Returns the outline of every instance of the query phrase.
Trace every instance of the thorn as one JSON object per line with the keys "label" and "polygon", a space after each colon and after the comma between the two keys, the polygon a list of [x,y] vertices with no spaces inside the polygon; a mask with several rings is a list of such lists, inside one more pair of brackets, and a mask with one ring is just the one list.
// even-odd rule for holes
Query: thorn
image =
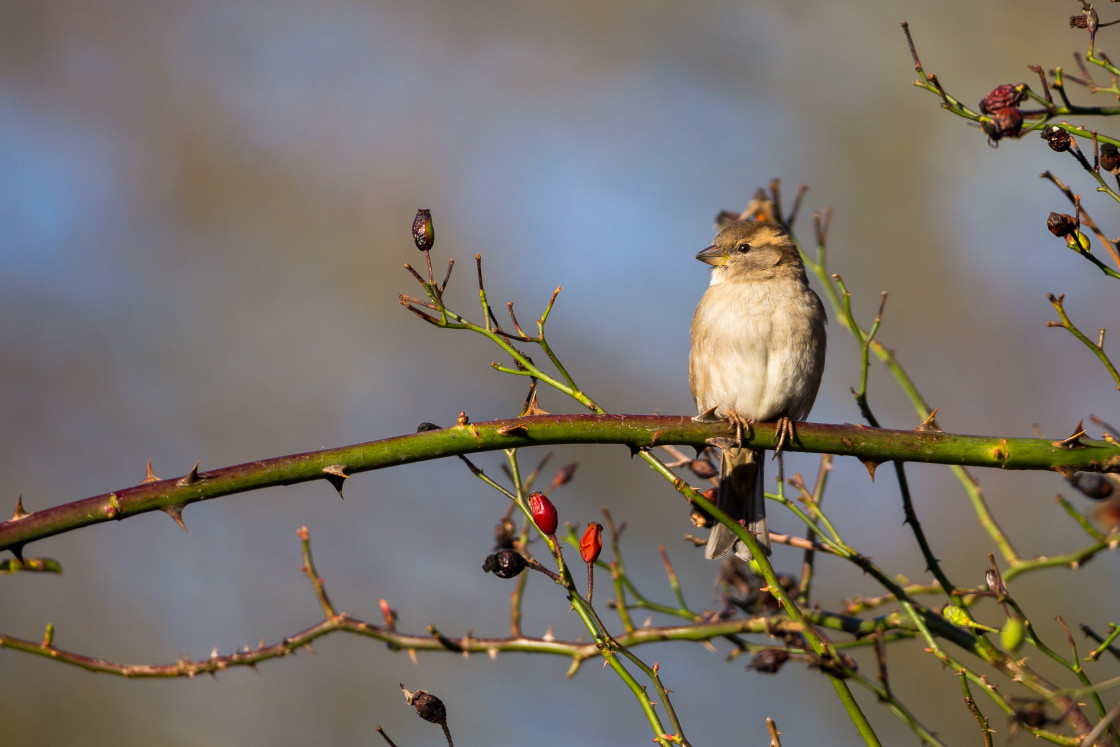
{"label": "thorn", "polygon": [[731,455],[740,448],[736,439],[723,437],[713,437],[705,439],[705,443],[720,450]]}
{"label": "thorn", "polygon": [[526,425],[519,423],[510,424],[500,427],[497,432],[500,435],[506,436],[516,434],[525,434],[529,431]]}
{"label": "thorn", "polygon": [[25,511],[22,502],[22,493],[17,498],[17,504],[14,512],[9,521],[17,521],[29,515],[29,512]]}
{"label": "thorn", "polygon": [[16,545],[14,545],[8,548],[19,562],[21,565],[25,564],[25,560],[22,552],[24,545],[23,543]]}
{"label": "thorn", "polygon": [[715,414],[718,408],[718,404],[693,417],[692,416],[692,421],[702,423],[710,423],[719,422],[723,419]]}
{"label": "thorn", "polygon": [[863,464],[867,470],[872,481],[874,483],[875,474],[877,467],[883,462],[872,460],[862,460]]}
{"label": "thorn", "polygon": [[148,483],[157,481],[161,480],[153,473],[152,466],[150,458],[147,462],[146,473],[142,483]]}
{"label": "thorn", "polygon": [[1051,468],[1056,471],[1068,480],[1072,480],[1077,471],[1075,468],[1067,465],[1057,465]]}
{"label": "thorn", "polygon": [[1052,442],[1052,445],[1059,448],[1070,450],[1085,448],[1084,444],[1080,443],[1080,437],[1084,436],[1085,432],[1083,428],[1083,421],[1080,420],[1073,433],[1065,439]]}
{"label": "thorn", "polygon": [[522,416],[545,415],[549,414],[548,412],[543,410],[539,405],[537,399],[537,394],[535,388]]}
{"label": "thorn", "polygon": [[161,510],[171,517],[185,532],[189,532],[182,518],[183,509],[185,508],[185,504],[176,504],[174,505],[161,508]]}
{"label": "thorn", "polygon": [[912,430],[920,432],[943,432],[941,428],[936,423],[935,419],[938,409],[934,408],[927,418],[919,425]]}
{"label": "thorn", "polygon": [[336,490],[340,497],[344,499],[343,490],[343,485],[345,481],[349,476],[348,469],[345,465],[337,464],[326,466],[323,470],[326,479]]}
{"label": "thorn", "polygon": [[187,487],[201,482],[198,469],[199,465],[197,460],[190,473],[176,482],[177,487]]}

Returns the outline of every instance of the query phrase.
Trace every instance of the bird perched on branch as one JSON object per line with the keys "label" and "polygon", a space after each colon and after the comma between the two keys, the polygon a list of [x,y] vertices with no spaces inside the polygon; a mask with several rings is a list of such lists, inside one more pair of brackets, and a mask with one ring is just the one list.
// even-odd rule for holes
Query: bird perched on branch
{"label": "bird perched on branch", "polygon": [[[809,285],[797,246],[783,227],[773,222],[741,221],[724,228],[709,247],[697,253],[696,258],[712,266],[710,286],[698,304],[691,326],[690,385],[701,422],[727,418],[736,428],[737,440],[720,443],[721,459],[717,506],[734,520],[743,521],[768,554],[772,548],[766,522],[763,489],[763,451],[742,446],[742,431],[753,422],[778,421],[777,454],[795,434],[794,422],[806,419],[814,402],[823,373],[826,343],[826,316],[820,299]],[[744,561],[753,558],[746,545],[727,527],[717,522],[712,526],[704,555],[710,559],[722,557],[732,549]]]}

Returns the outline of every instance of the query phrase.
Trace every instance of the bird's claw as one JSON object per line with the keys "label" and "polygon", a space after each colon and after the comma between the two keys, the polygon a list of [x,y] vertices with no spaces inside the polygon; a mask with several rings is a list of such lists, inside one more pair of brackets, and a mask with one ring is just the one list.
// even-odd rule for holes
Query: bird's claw
{"label": "bird's claw", "polygon": [[794,421],[787,416],[783,416],[776,421],[776,443],[773,458],[778,458],[781,454],[786,444],[791,443],[797,437]]}
{"label": "bird's claw", "polygon": [[741,449],[743,445],[743,433],[745,428],[749,433],[750,427],[750,420],[739,415],[733,411],[729,411],[727,417],[728,422],[735,427],[736,439],[737,446]]}

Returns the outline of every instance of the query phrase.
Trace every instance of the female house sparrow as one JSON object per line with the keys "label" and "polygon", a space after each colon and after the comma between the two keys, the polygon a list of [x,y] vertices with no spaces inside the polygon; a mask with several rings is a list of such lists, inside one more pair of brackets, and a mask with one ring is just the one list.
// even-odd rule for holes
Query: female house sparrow
{"label": "female house sparrow", "polygon": [[[787,438],[794,434],[793,421],[803,420],[810,413],[823,373],[826,343],[826,316],[820,299],[809,286],[800,254],[784,228],[775,223],[748,221],[733,224],[720,232],[712,245],[697,254],[696,258],[712,266],[710,286],[698,304],[692,323],[689,380],[698,411],[697,420],[727,419],[736,425],[740,438],[737,446],[722,450],[717,506],[734,519],[742,520],[768,553],[771,545],[766,523],[763,490],[763,451],[741,447],[741,429],[746,423],[778,420],[778,453]],[[746,546],[725,526],[716,522],[711,530],[704,555],[709,559],[720,558],[734,547],[735,555],[748,562],[752,557]]]}

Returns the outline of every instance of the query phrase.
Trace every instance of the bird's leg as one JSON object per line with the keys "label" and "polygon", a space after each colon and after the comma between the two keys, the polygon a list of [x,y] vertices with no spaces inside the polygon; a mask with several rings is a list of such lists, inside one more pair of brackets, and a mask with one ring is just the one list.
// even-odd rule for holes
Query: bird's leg
{"label": "bird's leg", "polygon": [[774,459],[779,457],[786,443],[791,443],[796,437],[796,428],[793,420],[787,416],[782,416],[776,422],[776,434],[777,440],[774,453]]}

